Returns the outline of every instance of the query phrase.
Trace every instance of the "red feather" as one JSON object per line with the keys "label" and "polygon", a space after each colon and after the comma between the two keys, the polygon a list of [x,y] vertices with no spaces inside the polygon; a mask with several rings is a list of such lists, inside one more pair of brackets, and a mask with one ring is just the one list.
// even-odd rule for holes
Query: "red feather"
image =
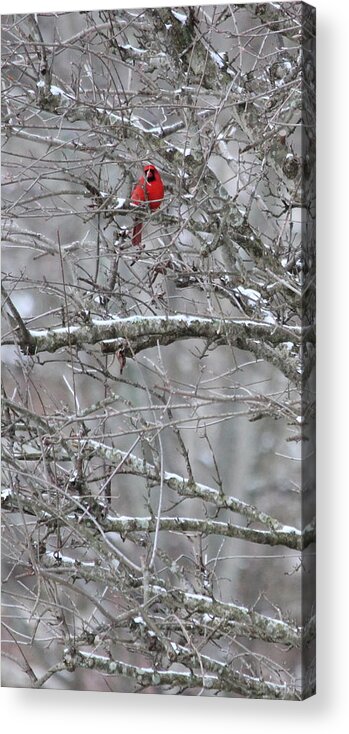
{"label": "red feather", "polygon": [[135,220],[135,221],[132,233],[132,244],[136,246],[142,246],[142,228],[143,226],[141,222],[137,220]]}
{"label": "red feather", "polygon": [[[152,212],[160,206],[164,196],[164,186],[160,175],[157,169],[151,164],[144,165],[144,176],[141,176],[131,194],[131,201],[133,205],[138,206],[147,201],[149,202],[149,206]],[[143,223],[136,216],[132,234],[132,244],[141,247],[142,245],[142,235]]]}

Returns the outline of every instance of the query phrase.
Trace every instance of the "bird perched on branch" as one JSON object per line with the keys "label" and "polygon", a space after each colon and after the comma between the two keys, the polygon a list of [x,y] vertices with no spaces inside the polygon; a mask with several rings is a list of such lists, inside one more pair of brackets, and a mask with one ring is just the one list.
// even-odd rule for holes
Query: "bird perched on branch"
{"label": "bird perched on branch", "polygon": [[[135,206],[140,206],[147,201],[152,212],[160,206],[164,196],[164,185],[160,173],[153,164],[146,164],[144,167],[144,174],[139,179],[131,194],[131,204]],[[136,215],[133,228],[132,237],[132,244],[142,248],[142,235],[143,223],[141,219]]]}

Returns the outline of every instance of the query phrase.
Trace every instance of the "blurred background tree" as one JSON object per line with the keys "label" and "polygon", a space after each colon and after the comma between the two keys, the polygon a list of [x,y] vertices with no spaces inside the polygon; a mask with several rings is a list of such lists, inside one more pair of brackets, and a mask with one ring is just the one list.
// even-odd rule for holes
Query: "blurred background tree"
{"label": "blurred background tree", "polygon": [[[298,699],[314,693],[314,227],[315,106],[314,99],[314,9],[301,3],[207,6],[3,16],[2,31],[3,311],[3,685]],[[133,247],[131,192],[147,161],[159,168],[165,185],[164,203],[154,213],[142,208],[144,249]]]}

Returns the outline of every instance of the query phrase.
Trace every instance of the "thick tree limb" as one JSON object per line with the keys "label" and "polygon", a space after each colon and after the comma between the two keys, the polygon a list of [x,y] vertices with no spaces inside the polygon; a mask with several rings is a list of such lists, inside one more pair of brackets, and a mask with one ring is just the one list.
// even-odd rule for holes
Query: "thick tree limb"
{"label": "thick tree limb", "polygon": [[[294,689],[283,685],[274,684],[263,681],[259,678],[245,675],[232,670],[227,666],[216,661],[211,661],[211,665],[206,656],[200,656],[200,660],[204,660],[208,668],[212,667],[215,673],[201,674],[189,671],[156,670],[149,668],[133,665],[116,660],[80,651],[65,651],[64,660],[67,670],[73,672],[78,668],[95,669],[107,675],[119,675],[130,678],[143,687],[156,686],[167,686],[183,688],[203,688],[208,690],[233,691],[246,697],[264,698],[288,700],[301,700],[301,693]],[[191,666],[199,667],[199,659],[191,653],[189,662]],[[174,646],[174,659],[176,656],[176,646]],[[178,654],[179,662],[183,662]]]}
{"label": "thick tree limb", "polygon": [[[291,357],[285,358],[284,344],[288,342],[299,344],[302,336],[302,328],[297,326],[283,326],[250,320],[210,318],[179,314],[170,316],[137,316],[125,318],[114,317],[105,320],[92,318],[88,324],[80,324],[52,329],[27,330],[30,340],[30,353],[55,352],[61,348],[74,347],[85,349],[87,345],[103,344],[105,351],[117,352],[120,348],[125,349],[125,355],[130,357],[138,352],[156,345],[167,345],[182,339],[203,338],[217,345],[226,345],[255,353],[258,358],[263,358],[271,362],[282,371],[288,379],[298,384],[301,378],[298,361]],[[18,340],[23,351],[28,351],[27,339],[23,344],[20,335]],[[13,339],[6,339],[3,344],[13,344]]]}

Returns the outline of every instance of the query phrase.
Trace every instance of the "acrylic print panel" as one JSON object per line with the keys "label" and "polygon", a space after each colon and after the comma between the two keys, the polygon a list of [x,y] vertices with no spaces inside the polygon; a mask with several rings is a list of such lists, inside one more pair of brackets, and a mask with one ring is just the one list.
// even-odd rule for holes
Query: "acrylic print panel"
{"label": "acrylic print panel", "polygon": [[3,666],[3,686],[299,700],[315,692],[314,635],[314,330],[315,10],[297,2],[7,15],[2,17],[3,91],[3,422]]}

